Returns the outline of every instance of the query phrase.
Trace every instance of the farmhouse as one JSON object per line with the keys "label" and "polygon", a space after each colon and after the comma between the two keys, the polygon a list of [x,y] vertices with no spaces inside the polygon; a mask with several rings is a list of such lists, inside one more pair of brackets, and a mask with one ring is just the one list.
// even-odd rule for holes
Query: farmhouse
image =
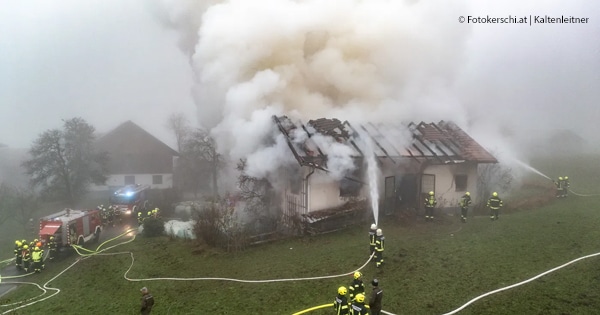
{"label": "farmhouse", "polygon": [[105,185],[92,187],[91,190],[113,190],[118,187],[135,184],[149,185],[154,189],[172,188],[173,182],[174,164],[178,155],[176,151],[131,121],[127,121],[97,140],[95,146],[98,151],[108,153],[108,167],[109,175]]}
{"label": "farmhouse", "polygon": [[[451,122],[427,123],[411,123],[407,125],[363,124],[356,124],[336,119],[324,119],[311,120],[306,124],[293,121],[286,116],[273,116],[273,120],[286,139],[291,152],[298,162],[299,172],[293,176],[284,192],[282,209],[284,213],[291,216],[295,214],[305,217],[317,217],[325,211],[342,207],[358,200],[367,200],[369,193],[366,173],[365,160],[369,158],[368,152],[374,152],[380,173],[377,181],[379,200],[380,216],[404,209],[420,209],[426,194],[430,191],[435,191],[440,207],[455,207],[459,199],[466,191],[475,192],[476,188],[478,163],[498,163],[494,157],[459,127]],[[340,177],[333,178],[332,163],[339,164],[340,152],[351,156],[356,168]],[[329,138],[331,142],[323,141],[323,137]]]}

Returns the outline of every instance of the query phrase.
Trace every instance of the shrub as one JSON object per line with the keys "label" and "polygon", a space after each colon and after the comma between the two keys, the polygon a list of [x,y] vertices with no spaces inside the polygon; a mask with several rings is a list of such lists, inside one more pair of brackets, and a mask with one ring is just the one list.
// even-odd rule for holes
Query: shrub
{"label": "shrub", "polygon": [[144,220],[143,225],[143,235],[149,237],[153,237],[162,235],[165,231],[164,226],[164,222],[159,218],[149,217]]}

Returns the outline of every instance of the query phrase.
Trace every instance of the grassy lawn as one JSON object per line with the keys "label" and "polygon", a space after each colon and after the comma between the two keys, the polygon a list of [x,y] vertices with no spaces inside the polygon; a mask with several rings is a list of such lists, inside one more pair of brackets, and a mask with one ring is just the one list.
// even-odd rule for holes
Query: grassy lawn
{"label": "grassy lawn", "polygon": [[[109,256],[95,256],[81,261],[47,285],[62,290],[55,297],[9,314],[138,314],[139,289],[146,285],[156,297],[155,314],[291,314],[310,307],[331,302],[339,286],[349,284],[352,276],[344,275],[336,278],[278,282],[251,283],[217,280],[200,280],[184,281],[147,279],[164,277],[183,278],[221,277],[250,280],[302,278],[350,273],[367,261],[368,226],[338,232],[262,245],[237,254],[230,254],[215,250],[198,251],[194,243],[188,241],[138,237],[135,241],[115,248],[112,252],[126,252]],[[366,282],[377,276],[384,291],[384,310],[397,314],[443,314],[453,310],[481,294],[522,281],[582,256],[600,252],[600,247],[596,243],[600,236],[600,202],[597,197],[571,197],[553,201],[547,206],[522,209],[500,216],[500,220],[491,223],[486,216],[471,217],[466,225],[451,217],[431,224],[418,221],[410,224],[385,218],[381,219],[387,242],[385,254],[386,264],[380,271],[371,263],[363,269]],[[598,256],[575,263],[522,286],[489,296],[475,302],[458,314],[595,314],[600,307]],[[565,160],[535,160],[533,166],[552,177],[568,175],[575,191],[585,194],[600,193],[598,156]],[[74,262],[74,256],[67,260],[47,265],[47,270],[23,280],[44,284]],[[0,305],[41,294],[34,286],[23,286],[0,299]],[[136,259],[127,277],[141,281],[128,281],[123,276],[132,263],[130,251]],[[332,314],[331,310],[320,310],[308,314]],[[0,313],[10,308],[0,307]]]}

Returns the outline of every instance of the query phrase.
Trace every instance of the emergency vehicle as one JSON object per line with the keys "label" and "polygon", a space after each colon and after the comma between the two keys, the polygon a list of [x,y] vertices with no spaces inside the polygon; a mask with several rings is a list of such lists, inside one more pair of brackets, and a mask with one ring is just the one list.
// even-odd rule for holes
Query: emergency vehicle
{"label": "emergency vehicle", "polygon": [[149,185],[143,185],[137,184],[135,185],[128,185],[121,188],[115,191],[110,197],[110,204],[118,210],[123,214],[128,215],[135,214],[139,211],[146,211],[148,206],[147,191],[150,187]]}
{"label": "emergency vehicle", "polygon": [[101,218],[99,210],[81,210],[65,209],[65,210],[40,218],[39,240],[46,244],[51,236],[53,236],[59,250],[75,245],[83,246],[86,242],[98,242],[102,228]]}

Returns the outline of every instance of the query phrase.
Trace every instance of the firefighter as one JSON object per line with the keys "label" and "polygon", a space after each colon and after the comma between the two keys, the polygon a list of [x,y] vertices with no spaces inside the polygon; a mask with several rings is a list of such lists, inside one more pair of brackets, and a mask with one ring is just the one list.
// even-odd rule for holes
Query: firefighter
{"label": "firefighter", "polygon": [[384,261],[383,256],[384,249],[385,237],[383,236],[382,229],[377,229],[376,231],[375,260],[377,269],[378,268],[382,266]]}
{"label": "firefighter", "polygon": [[[107,225],[108,220],[108,216],[107,212],[102,209],[99,209],[100,211],[101,220],[102,226],[106,227]],[[99,206],[98,208],[100,208]]]}
{"label": "firefighter", "polygon": [[351,315],[368,315],[369,313],[369,308],[365,303],[365,297],[364,293],[359,293],[353,301],[351,305],[350,312]]}
{"label": "firefighter", "polygon": [[502,208],[503,204],[502,200],[498,197],[498,193],[497,192],[493,192],[492,196],[488,199],[487,205],[490,209],[490,219],[493,221],[498,220],[499,212],[500,208]]}
{"label": "firefighter", "polygon": [[38,239],[34,239],[33,241],[29,243],[29,248],[32,249],[36,246],[39,240]]}
{"label": "firefighter", "polygon": [[372,255],[373,254],[375,250],[375,246],[376,232],[377,228],[376,224],[371,224],[369,233],[370,243],[370,255]]}
{"label": "firefighter", "polygon": [[147,210],[146,218],[148,218],[152,217],[153,213],[152,209],[151,211],[150,209],[148,212]]}
{"label": "firefighter", "polygon": [[468,209],[472,201],[470,196],[470,192],[467,191],[461,198],[459,202],[459,205],[461,209],[461,221],[466,224]]}
{"label": "firefighter", "polygon": [[557,198],[561,198],[563,195],[563,179],[562,177],[558,177],[558,179],[555,183],[557,191],[556,192],[556,196]]}
{"label": "firefighter", "polygon": [[346,295],[347,291],[346,287],[342,286],[338,288],[338,293],[335,299],[333,304],[334,308],[336,311],[335,315],[345,315],[349,314],[349,304]]}
{"label": "firefighter", "polygon": [[349,287],[349,292],[350,290],[349,296],[351,301],[354,300],[354,299],[357,294],[364,293],[365,291],[365,287],[362,278],[362,273],[358,271],[355,271],[353,275],[353,280]]}
{"label": "firefighter", "polygon": [[27,273],[29,270],[31,261],[31,257],[29,249],[29,245],[25,244],[24,243],[22,253],[23,271],[24,269]]}
{"label": "firefighter", "polygon": [[56,256],[57,244],[54,238],[54,236],[50,236],[49,240],[47,244],[48,250],[49,250],[48,259],[53,260]]}
{"label": "firefighter", "polygon": [[121,211],[115,206],[110,206],[109,208],[114,214],[115,221],[117,224],[121,224],[122,222],[121,215]]}
{"label": "firefighter", "polygon": [[35,273],[37,273],[41,272],[42,266],[43,261],[42,263],[43,254],[39,247],[35,247],[32,253],[31,254],[32,263],[32,267]]}
{"label": "firefighter", "polygon": [[20,240],[16,240],[15,243],[15,247],[14,251],[15,257],[15,265],[17,269],[21,269],[22,267],[22,256],[21,256],[23,244]]}
{"label": "firefighter", "polygon": [[379,287],[379,283],[378,279],[373,279],[371,283],[373,287],[370,297],[369,302],[369,306],[371,313],[371,315],[380,315],[382,308],[382,304],[383,290]]}
{"label": "firefighter", "polygon": [[160,209],[157,206],[156,208],[152,210],[152,214],[154,218],[158,218]]}
{"label": "firefighter", "polygon": [[149,290],[145,287],[139,290],[142,294],[141,303],[141,308],[140,310],[142,315],[147,315],[151,313],[152,308],[154,304],[154,300],[153,296],[149,293]]}
{"label": "firefighter", "polygon": [[108,226],[114,227],[114,212],[109,207],[108,211],[105,207],[104,210],[105,211],[107,212],[107,222]]}
{"label": "firefighter", "polygon": [[570,184],[568,176],[564,176],[563,179],[563,197],[567,198],[566,197],[568,196],[568,192],[570,187]]}
{"label": "firefighter", "polygon": [[425,217],[426,221],[433,221],[434,217],[434,209],[437,204],[437,202],[433,191],[430,191],[428,195],[429,196],[425,198]]}
{"label": "firefighter", "polygon": [[138,211],[137,214],[138,225],[142,225],[144,220],[143,213],[140,211]]}

